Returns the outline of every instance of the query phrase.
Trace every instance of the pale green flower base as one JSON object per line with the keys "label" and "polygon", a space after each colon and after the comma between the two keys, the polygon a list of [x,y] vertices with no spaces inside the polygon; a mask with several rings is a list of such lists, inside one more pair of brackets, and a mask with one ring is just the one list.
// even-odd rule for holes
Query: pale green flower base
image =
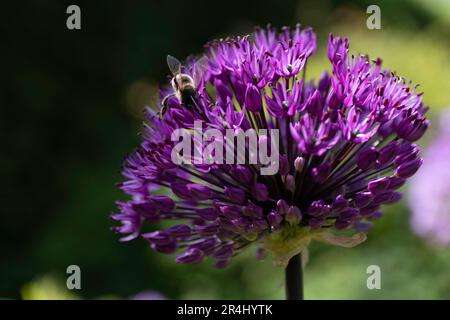
{"label": "pale green flower base", "polygon": [[285,268],[292,257],[300,253],[304,253],[311,241],[314,240],[325,243],[348,248],[356,246],[366,240],[366,233],[356,233],[351,236],[335,234],[328,230],[318,229],[311,229],[310,227],[288,226],[275,232],[268,234],[263,241],[265,249],[272,253],[276,265],[281,266]]}

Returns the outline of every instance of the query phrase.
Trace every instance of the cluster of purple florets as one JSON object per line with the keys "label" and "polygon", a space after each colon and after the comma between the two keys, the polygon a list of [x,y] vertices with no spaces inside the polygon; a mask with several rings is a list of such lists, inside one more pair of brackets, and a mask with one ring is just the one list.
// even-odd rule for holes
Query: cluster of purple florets
{"label": "cluster of purple florets", "polygon": [[[316,51],[316,38],[313,30],[297,28],[284,28],[279,32],[272,28],[257,29],[253,36],[214,41],[208,46],[206,70],[197,86],[196,108],[185,108],[175,97],[168,100],[169,108],[163,119],[156,117],[151,109],[147,109],[149,125],[145,125],[142,145],[124,162],[123,173],[125,180],[119,188],[131,196],[131,200],[117,203],[120,212],[111,216],[122,223],[114,231],[124,235],[123,240],[130,240],[140,236],[148,241],[154,250],[164,253],[177,253],[176,261],[180,263],[198,263],[210,255],[218,267],[224,267],[233,256],[252,243],[259,243],[266,235],[289,226],[318,228],[351,229],[367,232],[371,222],[382,216],[381,205],[394,203],[402,197],[397,191],[418,169],[422,163],[416,142],[428,127],[421,95],[416,89],[395,74],[381,68],[381,60],[372,61],[366,56],[349,56],[348,40],[330,35],[327,53],[332,66],[332,73],[325,72],[316,83],[304,79],[308,58]],[[280,167],[277,174],[270,176],[261,175],[256,164],[173,164],[171,152],[175,142],[171,141],[171,133],[178,128],[192,128],[195,120],[201,120],[204,128],[235,129],[280,129]],[[186,72],[194,72],[196,60],[187,65]],[[166,87],[162,92],[162,97],[171,91]],[[152,225],[161,229],[151,232]],[[164,220],[170,223],[159,224]]]}

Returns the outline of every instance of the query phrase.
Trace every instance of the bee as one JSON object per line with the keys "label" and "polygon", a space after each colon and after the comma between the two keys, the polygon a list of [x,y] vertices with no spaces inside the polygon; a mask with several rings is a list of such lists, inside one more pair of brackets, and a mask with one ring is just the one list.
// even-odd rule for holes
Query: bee
{"label": "bee", "polygon": [[188,74],[182,72],[182,65],[175,57],[168,55],[167,58],[167,64],[173,76],[170,82],[173,92],[164,97],[161,102],[162,107],[158,113],[161,120],[168,109],[168,100],[172,97],[176,97],[181,105],[190,108],[195,104],[195,98],[197,97],[198,93],[197,89],[207,65],[208,61],[206,57],[203,57],[194,64],[192,77]]}

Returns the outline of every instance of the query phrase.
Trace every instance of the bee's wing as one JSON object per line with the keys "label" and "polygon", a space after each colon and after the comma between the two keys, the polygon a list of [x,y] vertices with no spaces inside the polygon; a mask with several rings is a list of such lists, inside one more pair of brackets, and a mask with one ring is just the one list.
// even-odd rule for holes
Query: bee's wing
{"label": "bee's wing", "polygon": [[195,85],[201,84],[200,83],[201,81],[206,72],[209,60],[206,56],[204,56],[195,62],[193,69],[193,78]]}
{"label": "bee's wing", "polygon": [[172,74],[175,75],[181,73],[181,63],[174,57],[170,55],[168,55],[167,58],[167,64]]}

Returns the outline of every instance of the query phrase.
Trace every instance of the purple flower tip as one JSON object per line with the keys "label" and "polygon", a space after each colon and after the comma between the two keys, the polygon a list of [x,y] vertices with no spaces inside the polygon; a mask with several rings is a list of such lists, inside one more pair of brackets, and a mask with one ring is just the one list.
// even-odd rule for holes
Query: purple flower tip
{"label": "purple flower tip", "polygon": [[288,223],[292,225],[298,225],[300,222],[302,218],[302,216],[301,212],[299,208],[295,206],[290,206],[286,214],[285,218]]}
{"label": "purple flower tip", "polygon": [[176,262],[181,263],[193,264],[197,264],[201,262],[203,260],[204,256],[202,251],[196,248],[192,248],[190,249],[189,249],[184,253],[176,257]]}
{"label": "purple flower tip", "polygon": [[272,211],[268,214],[268,218],[267,216],[270,225],[274,228],[278,227],[282,221],[283,219],[283,217],[276,211]]}

